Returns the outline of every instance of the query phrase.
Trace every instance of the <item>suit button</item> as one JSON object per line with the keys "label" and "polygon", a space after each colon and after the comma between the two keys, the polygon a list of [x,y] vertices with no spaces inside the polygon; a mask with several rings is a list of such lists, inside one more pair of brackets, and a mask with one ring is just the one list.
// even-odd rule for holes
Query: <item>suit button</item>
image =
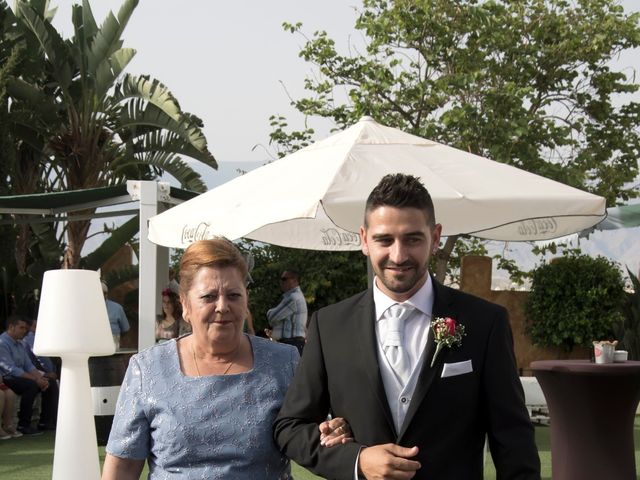
{"label": "suit button", "polygon": [[406,404],[408,401],[409,400],[405,397],[401,397],[401,400],[400,398],[401,403]]}

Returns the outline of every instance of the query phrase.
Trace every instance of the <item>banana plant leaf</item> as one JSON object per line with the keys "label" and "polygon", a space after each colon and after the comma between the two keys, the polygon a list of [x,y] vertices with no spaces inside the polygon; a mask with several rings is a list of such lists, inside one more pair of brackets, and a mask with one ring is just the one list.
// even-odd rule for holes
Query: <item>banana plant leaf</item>
{"label": "banana plant leaf", "polygon": [[132,239],[139,231],[139,215],[136,215],[113,231],[107,239],[94,251],[82,259],[82,266],[87,269],[96,270],[100,267],[124,245]]}

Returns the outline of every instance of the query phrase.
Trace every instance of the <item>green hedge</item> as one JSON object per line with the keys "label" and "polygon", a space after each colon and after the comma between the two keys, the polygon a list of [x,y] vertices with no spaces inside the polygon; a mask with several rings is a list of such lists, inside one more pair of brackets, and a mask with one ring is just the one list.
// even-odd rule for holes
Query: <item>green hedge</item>
{"label": "green hedge", "polygon": [[575,346],[589,346],[593,340],[613,338],[613,327],[623,320],[622,308],[625,302],[624,281],[621,273],[616,264],[603,257],[592,258],[591,256],[574,254],[555,259],[551,263],[538,266],[532,273],[532,287],[525,309],[528,320],[528,333],[536,346],[557,346],[569,351]]}

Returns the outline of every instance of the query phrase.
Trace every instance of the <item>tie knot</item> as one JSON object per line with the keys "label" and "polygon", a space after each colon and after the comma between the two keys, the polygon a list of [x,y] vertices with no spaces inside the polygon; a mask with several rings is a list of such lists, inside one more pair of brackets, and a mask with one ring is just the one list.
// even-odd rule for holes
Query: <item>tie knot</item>
{"label": "tie knot", "polygon": [[387,323],[387,331],[383,345],[384,347],[393,346],[402,346],[403,332],[404,323],[414,308],[410,305],[404,304],[395,304],[388,308],[386,313]]}
{"label": "tie knot", "polygon": [[397,304],[397,303],[388,308],[387,313],[388,311],[388,317],[391,318],[398,319],[398,321],[403,322],[411,313],[414,307],[409,304]]}

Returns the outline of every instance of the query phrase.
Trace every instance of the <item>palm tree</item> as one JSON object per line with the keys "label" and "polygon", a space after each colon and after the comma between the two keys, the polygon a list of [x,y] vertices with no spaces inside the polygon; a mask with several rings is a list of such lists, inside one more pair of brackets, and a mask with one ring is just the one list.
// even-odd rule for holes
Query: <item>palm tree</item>
{"label": "palm tree", "polygon": [[[110,13],[99,28],[87,0],[73,6],[72,15],[75,35],[65,41],[53,26],[47,0],[18,0],[16,4],[16,20],[29,34],[29,42],[37,42],[40,62],[44,78],[34,82],[28,78],[13,76],[8,83],[8,91],[15,101],[38,112],[30,126],[35,137],[43,138],[46,166],[46,177],[43,182],[53,190],[74,190],[119,184],[128,179],[153,179],[166,172],[178,180],[184,188],[202,192],[207,189],[201,178],[181,157],[187,156],[215,169],[217,165],[202,131],[202,121],[193,115],[182,111],[177,100],[161,82],[148,76],[137,77],[122,73],[135,54],[135,50],[123,47],[122,34],[138,1],[126,0],[116,16]],[[63,268],[77,268],[80,262],[80,254],[87,237],[90,219],[67,222]],[[75,215],[85,215],[93,211],[79,211]]]}
{"label": "palm tree", "polygon": [[[55,120],[55,112],[46,108],[33,108],[30,102],[21,101],[14,93],[16,89],[20,90],[21,84],[15,82],[17,77],[31,84],[46,85],[45,74],[42,69],[37,41],[17,20],[5,1],[0,1],[0,173],[5,181],[0,186],[0,194],[22,195],[50,189],[45,140],[34,124],[44,124]],[[2,302],[5,316],[11,303],[24,312],[29,311],[27,305],[35,300],[33,296],[39,284],[36,272],[59,266],[62,254],[56,238],[54,225],[38,225],[31,228],[27,223],[21,223],[21,216],[14,216],[15,225],[2,225],[0,232],[1,255],[4,260],[0,269],[0,289],[4,293]],[[40,7],[43,18],[51,19],[53,14],[43,3]],[[54,243],[57,248],[48,250]]]}

